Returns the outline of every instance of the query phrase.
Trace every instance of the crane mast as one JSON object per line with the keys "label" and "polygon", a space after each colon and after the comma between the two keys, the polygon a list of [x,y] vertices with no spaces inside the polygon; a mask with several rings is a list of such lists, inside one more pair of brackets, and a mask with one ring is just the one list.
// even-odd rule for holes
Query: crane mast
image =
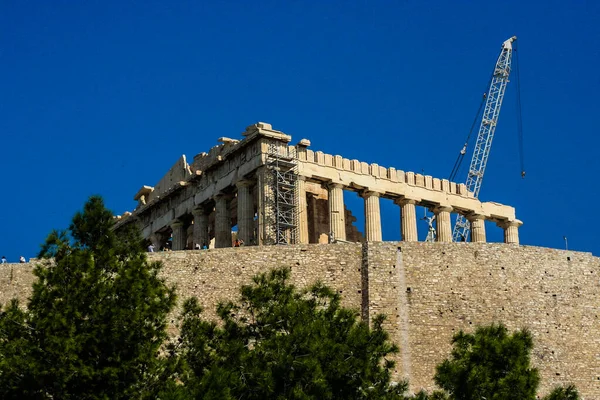
{"label": "crane mast", "polygon": [[[513,50],[512,44],[517,38],[514,36],[502,43],[502,49],[495,66],[493,74],[487,95],[485,106],[467,178],[466,184],[467,190],[473,194],[475,198],[478,198],[496,127],[506,87],[510,73]],[[470,224],[466,217],[459,214],[456,221],[453,232],[453,242],[467,241],[470,233]]]}

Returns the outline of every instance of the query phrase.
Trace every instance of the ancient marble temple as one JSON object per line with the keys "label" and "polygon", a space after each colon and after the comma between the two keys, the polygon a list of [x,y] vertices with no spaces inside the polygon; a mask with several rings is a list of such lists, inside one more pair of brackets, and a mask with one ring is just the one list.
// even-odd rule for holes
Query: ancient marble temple
{"label": "ancient marble temple", "polygon": [[[426,207],[435,214],[436,241],[452,242],[451,213],[461,213],[471,222],[471,242],[486,242],[485,220],[493,221],[503,230],[505,243],[519,244],[518,228],[522,223],[515,216],[515,208],[492,202],[481,202],[468,192],[465,185],[423,175],[354,160],[309,149],[311,141],[303,139],[291,146],[292,137],[274,129],[270,124],[260,122],[246,128],[241,141],[224,137],[218,139],[219,144],[206,153],[197,154],[190,164],[183,155],[156,185],[141,187],[134,198],[138,203],[136,209],[117,217],[116,230],[130,223],[137,223],[142,230],[144,238],[158,249],[170,243],[173,251],[205,246],[220,248],[233,246],[236,239],[247,245],[255,245],[373,241],[382,241],[380,198],[392,199],[399,209],[402,241],[418,241],[416,206]],[[344,205],[343,191],[357,192],[364,200],[365,226],[361,231],[351,224],[356,220]]]}

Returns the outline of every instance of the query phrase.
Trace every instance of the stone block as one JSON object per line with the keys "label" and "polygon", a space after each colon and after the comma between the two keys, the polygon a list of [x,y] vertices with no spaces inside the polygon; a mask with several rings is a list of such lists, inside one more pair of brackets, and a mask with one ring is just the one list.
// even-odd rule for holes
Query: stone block
{"label": "stone block", "polygon": [[415,177],[415,185],[417,186],[424,187],[425,185],[425,178],[424,176],[420,174],[416,174]]}
{"label": "stone block", "polygon": [[433,180],[432,176],[428,175],[427,174],[424,178],[425,182],[425,187],[429,189],[433,189],[433,185],[432,178]]}
{"label": "stone block", "polygon": [[389,167],[387,170],[387,175],[386,177],[394,182],[396,182],[398,181],[396,173],[397,173],[396,169],[393,167]]}
{"label": "stone block", "polygon": [[375,163],[372,163],[371,165],[370,163],[369,174],[376,177],[379,177],[379,165]]}
{"label": "stone block", "polygon": [[380,166],[379,167],[379,172],[378,176],[381,178],[388,178],[388,173],[387,168]]}
{"label": "stone block", "polygon": [[333,167],[334,165],[333,166],[334,161],[333,160],[333,156],[329,154],[324,154],[323,163],[325,166],[329,166]]}
{"label": "stone block", "polygon": [[450,184],[449,180],[445,179],[443,179],[442,182],[442,191],[446,192],[450,192]]}
{"label": "stone block", "polygon": [[344,157],[343,161],[342,166],[343,169],[348,171],[352,170],[351,162],[352,161]]}
{"label": "stone block", "polygon": [[370,168],[369,164],[365,162],[361,162],[361,173],[367,175],[371,174],[370,173]]}
{"label": "stone block", "polygon": [[396,178],[398,182],[402,183],[407,182],[406,177],[406,175],[404,171],[402,170],[397,170],[396,173]]}
{"label": "stone block", "polygon": [[317,151],[315,154],[315,162],[320,165],[325,165],[325,154],[321,151]]}

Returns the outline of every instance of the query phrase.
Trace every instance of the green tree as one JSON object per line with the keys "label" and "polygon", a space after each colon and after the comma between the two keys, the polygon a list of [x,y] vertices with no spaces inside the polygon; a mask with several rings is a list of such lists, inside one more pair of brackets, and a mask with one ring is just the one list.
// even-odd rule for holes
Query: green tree
{"label": "green tree", "polygon": [[526,330],[521,330],[509,335],[506,327],[494,324],[490,326],[478,328],[474,334],[466,334],[461,331],[454,336],[451,358],[444,361],[436,368],[435,383],[449,394],[450,399],[463,400],[477,399],[500,400],[526,400],[535,399],[539,380],[538,370],[530,366],[530,354],[533,344],[532,335]]}
{"label": "green tree", "polygon": [[166,317],[175,304],[174,289],[166,285],[163,279],[157,276],[162,266],[158,263],[149,263],[143,250],[140,234],[132,224],[118,234],[113,231],[114,220],[111,212],[106,209],[101,198],[93,195],[86,203],[83,211],[76,214],[66,232],[53,231],[42,246],[40,257],[48,259],[44,264],[36,267],[34,273],[37,277],[26,311],[20,309],[16,301],[11,302],[0,317],[0,398],[13,399],[108,399],[153,398],[160,385],[165,364],[158,355],[166,337]]}
{"label": "green tree", "polygon": [[574,385],[569,385],[566,387],[557,387],[548,395],[543,398],[543,400],[579,400],[580,398],[577,390]]}
{"label": "green tree", "polygon": [[397,347],[389,342],[387,333],[382,328],[384,316],[374,318],[371,329],[364,323],[359,321],[357,312],[341,307],[339,295],[324,285],[317,284],[305,290],[298,290],[288,282],[289,269],[276,269],[269,273],[256,276],[252,285],[242,286],[240,303],[220,304],[217,311],[221,323],[206,322],[201,317],[201,309],[196,299],[188,299],[184,305],[181,330],[181,343],[172,349],[174,355],[181,355],[179,382],[161,395],[163,399],[203,398],[210,399],[402,399],[407,386],[405,382],[397,383],[391,382],[390,372],[395,364],[387,358],[398,351]]}
{"label": "green tree", "polygon": [[[451,358],[444,361],[436,368],[435,382],[446,392],[435,392],[430,397],[421,392],[423,399],[439,399],[464,400],[478,399],[499,400],[523,400],[536,399],[536,394],[540,380],[537,369],[530,367],[530,355],[533,345],[532,335],[526,330],[521,330],[509,335],[506,326],[493,324],[490,326],[478,328],[474,334],[466,334],[461,331],[454,336]],[[557,387],[543,400],[579,400],[579,394],[573,385],[565,387]]]}

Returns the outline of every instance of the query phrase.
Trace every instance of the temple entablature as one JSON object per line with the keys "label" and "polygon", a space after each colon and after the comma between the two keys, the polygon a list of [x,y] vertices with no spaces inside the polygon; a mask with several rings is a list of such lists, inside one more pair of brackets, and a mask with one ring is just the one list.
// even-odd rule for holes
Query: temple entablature
{"label": "temple entablature", "polygon": [[[190,165],[182,155],[155,186],[143,186],[134,197],[139,204],[130,216],[118,218],[116,228],[131,221],[139,224],[145,238],[160,245],[171,236],[174,247],[192,248],[213,242],[215,247],[226,247],[229,242],[232,227],[238,226],[237,236],[245,245],[256,244],[309,243],[327,242],[339,240],[381,241],[380,198],[392,199],[400,208],[402,240],[417,241],[415,206],[427,207],[436,215],[437,241],[451,241],[450,214],[455,213],[464,215],[474,228],[473,241],[485,241],[484,220],[493,221],[504,230],[506,243],[518,243],[518,227],[522,224],[516,217],[514,208],[494,202],[481,202],[467,191],[466,185],[411,172],[311,150],[309,139],[302,139],[295,145],[290,145],[292,137],[274,129],[270,124],[260,122],[246,128],[240,140],[221,136],[216,146],[195,156]],[[364,236],[352,227],[351,221],[355,219],[344,206],[343,191],[353,191],[365,199],[365,223]]]}

